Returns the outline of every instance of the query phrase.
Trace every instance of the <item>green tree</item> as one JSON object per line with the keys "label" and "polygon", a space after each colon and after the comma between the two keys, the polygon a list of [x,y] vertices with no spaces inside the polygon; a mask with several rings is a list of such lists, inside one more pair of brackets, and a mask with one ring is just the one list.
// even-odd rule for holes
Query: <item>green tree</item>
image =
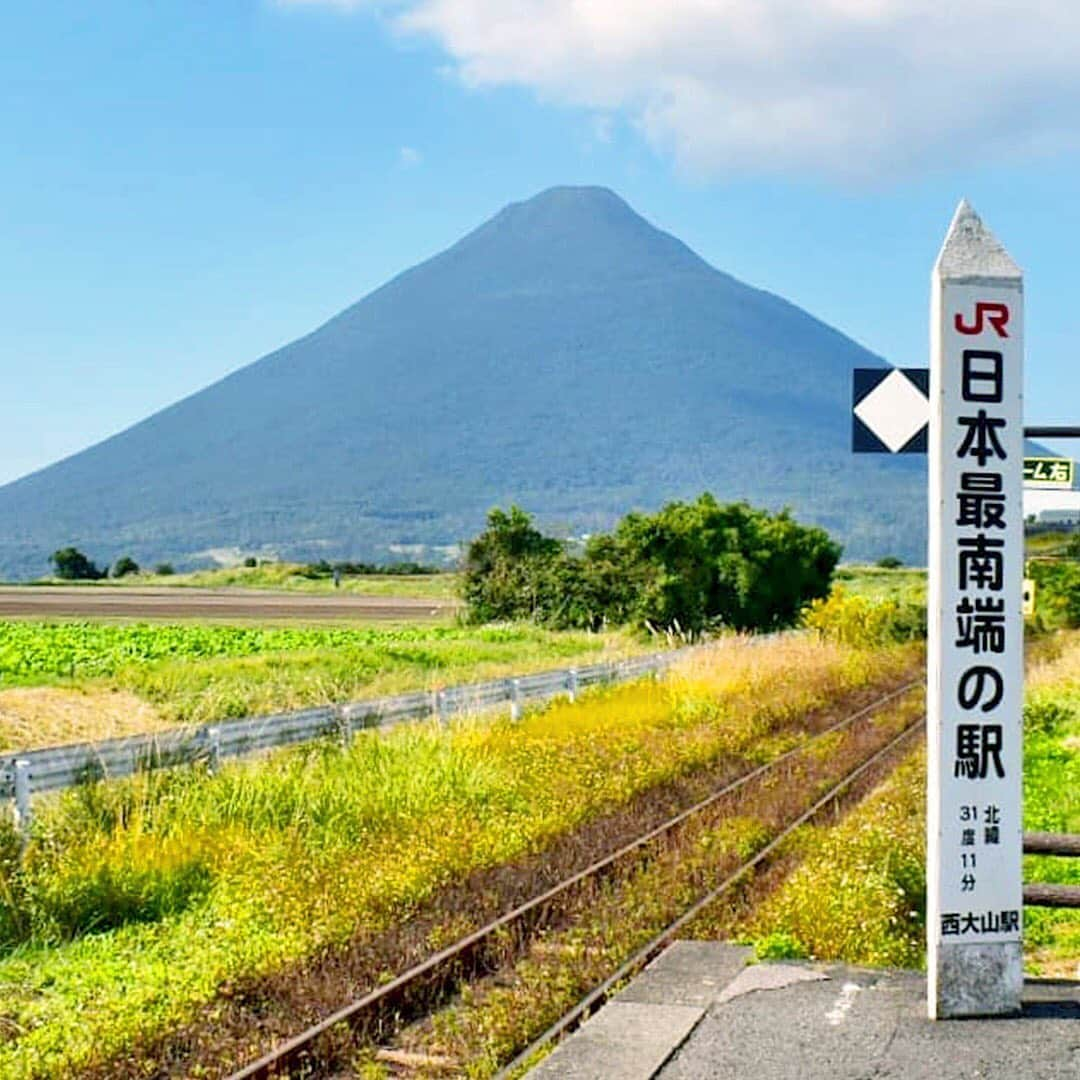
{"label": "green tree", "polygon": [[581,558],[570,555],[561,543],[535,530],[530,517],[518,508],[490,511],[487,529],[469,546],[464,563],[463,592],[472,620],[529,619],[552,626],[598,628],[605,624],[630,624],[695,633],[720,625],[743,629],[771,629],[794,624],[804,604],[827,594],[840,549],[823,530],[799,525],[787,511],[772,515],[743,503],[721,505],[707,492],[692,503],[673,502],[652,516],[633,512],[622,519],[613,533],[591,537]]}
{"label": "green tree", "polygon": [[53,552],[49,560],[54,566],[56,576],[64,580],[99,580],[107,575],[107,570],[101,570],[83,553],[73,546],[70,546]]}
{"label": "green tree", "polygon": [[472,621],[482,622],[498,620],[527,619],[542,622],[552,621],[550,593],[558,576],[553,565],[564,553],[560,541],[546,537],[533,526],[531,516],[513,505],[508,513],[496,508],[489,511],[486,529],[469,544],[463,561],[462,592]]}
{"label": "green tree", "polygon": [[794,624],[804,603],[826,594],[841,550],[822,529],[798,525],[786,510],[774,515],[742,503],[720,504],[707,492],[692,503],[671,502],[655,515],[628,515],[617,527],[614,537],[623,550],[623,568],[629,580],[639,584],[633,620],[695,633],[718,624],[743,630],[775,628]]}
{"label": "green tree", "polygon": [[134,559],[129,556],[122,556],[114,565],[112,569],[112,577],[119,578],[134,574],[138,574],[140,569]]}

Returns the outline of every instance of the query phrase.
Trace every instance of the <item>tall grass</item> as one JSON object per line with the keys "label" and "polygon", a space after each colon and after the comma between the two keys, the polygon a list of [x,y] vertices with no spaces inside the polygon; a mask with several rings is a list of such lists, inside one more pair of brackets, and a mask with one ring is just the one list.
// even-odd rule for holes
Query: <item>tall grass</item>
{"label": "tall grass", "polygon": [[828,597],[813,601],[803,610],[803,625],[824,637],[855,647],[874,647],[894,642],[920,640],[926,637],[927,618],[925,605],[893,598],[870,598],[864,595],[849,595],[841,586],[836,586]]}
{"label": "tall grass", "polygon": [[5,957],[0,959],[5,1015],[16,1036],[0,1046],[0,1075],[48,1075],[117,1053],[134,1040],[177,1027],[226,983],[273,972],[360,934],[375,935],[406,918],[439,889],[475,871],[521,857],[652,787],[721,759],[756,759],[776,752],[781,732],[799,730],[803,715],[842,692],[910,666],[913,654],[901,648],[862,655],[829,643],[791,639],[753,648],[729,642],[685,665],[665,683],[646,682],[595,693],[576,704],[559,702],[516,723],[464,721],[446,730],[424,725],[361,736],[347,750],[327,743],[228,766],[215,776],[180,771],[78,790],[42,806],[33,840],[20,870],[9,868],[0,890]]}
{"label": "tall grass", "polygon": [[[1063,644],[1044,661],[1035,665],[1028,678],[1028,702],[1025,712],[1025,827],[1041,831],[1080,833],[1080,631],[1054,635]],[[1025,913],[1025,934],[1029,968],[1036,974],[1080,978],[1080,914],[1074,910],[1033,909]],[[1025,880],[1080,885],[1080,866],[1076,859],[1029,856],[1025,858]]]}

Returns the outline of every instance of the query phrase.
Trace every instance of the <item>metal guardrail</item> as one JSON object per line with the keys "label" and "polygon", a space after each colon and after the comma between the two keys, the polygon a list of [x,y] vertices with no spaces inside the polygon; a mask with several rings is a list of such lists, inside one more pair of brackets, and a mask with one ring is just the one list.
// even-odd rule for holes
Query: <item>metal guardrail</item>
{"label": "metal guardrail", "polygon": [[331,736],[348,742],[357,731],[435,716],[445,722],[450,716],[487,711],[509,703],[512,719],[519,718],[525,703],[545,701],[564,694],[573,699],[580,690],[601,684],[626,682],[663,671],[692,648],[683,648],[612,662],[540,673],[279,714],[240,719],[143,735],[15,752],[0,758],[0,802],[13,801],[17,825],[24,836],[30,827],[32,795],[58,791],[95,780],[124,778],[140,772],[202,762],[212,771],[223,760]]}

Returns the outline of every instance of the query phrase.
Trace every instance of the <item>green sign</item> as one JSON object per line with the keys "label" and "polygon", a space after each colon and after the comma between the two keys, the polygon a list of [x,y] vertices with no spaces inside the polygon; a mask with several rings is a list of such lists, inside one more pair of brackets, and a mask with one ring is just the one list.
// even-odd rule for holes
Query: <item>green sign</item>
{"label": "green sign", "polygon": [[1024,484],[1037,484],[1065,488],[1072,488],[1074,479],[1074,460],[1065,458],[1024,457]]}

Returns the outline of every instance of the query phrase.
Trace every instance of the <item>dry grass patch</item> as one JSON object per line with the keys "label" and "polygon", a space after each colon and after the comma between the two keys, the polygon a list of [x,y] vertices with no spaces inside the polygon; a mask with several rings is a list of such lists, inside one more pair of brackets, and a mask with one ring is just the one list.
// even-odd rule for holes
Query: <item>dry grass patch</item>
{"label": "dry grass patch", "polygon": [[1038,658],[1029,664],[1025,676],[1025,690],[1030,695],[1043,690],[1048,690],[1059,696],[1080,694],[1080,633],[1060,631],[1048,639]]}
{"label": "dry grass patch", "polygon": [[0,691],[0,751],[106,739],[157,731],[169,726],[154,706],[127,691],[105,688],[89,688],[25,687]]}

